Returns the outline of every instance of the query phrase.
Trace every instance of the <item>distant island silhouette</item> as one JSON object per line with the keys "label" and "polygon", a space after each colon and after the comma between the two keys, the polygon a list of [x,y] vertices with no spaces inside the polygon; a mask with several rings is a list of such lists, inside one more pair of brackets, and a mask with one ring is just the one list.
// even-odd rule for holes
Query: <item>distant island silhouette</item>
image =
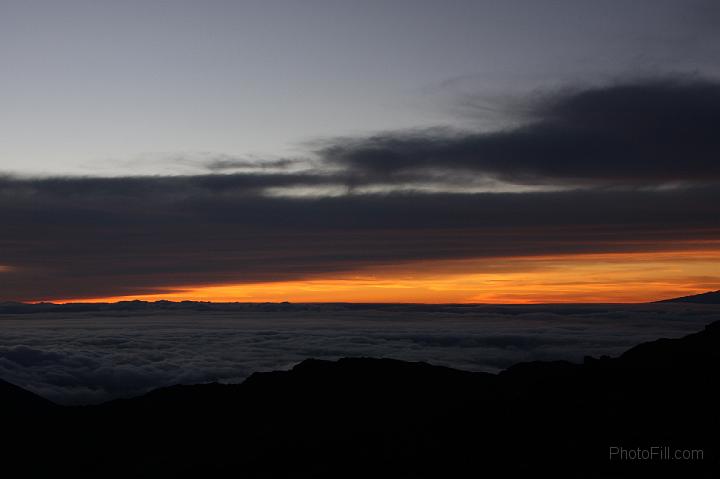
{"label": "distant island silhouette", "polygon": [[[471,307],[480,305],[517,307],[527,305],[507,304],[472,303],[442,303],[436,304],[414,303],[357,303],[345,302],[311,303],[271,302],[220,302],[198,301],[172,301],[162,300],[154,301],[131,300],[118,302],[76,303],[57,303],[49,302],[29,303],[10,301],[0,302],[0,314],[17,314],[51,312],[74,312],[119,311],[165,310],[202,311],[225,310],[239,309],[243,310],[274,311],[290,310],[305,307],[321,307],[363,308],[371,305],[382,307],[392,307],[415,308]],[[720,290],[693,295],[657,301],[653,303],[679,303],[720,304]],[[572,305],[572,303],[556,303],[559,307]]]}
{"label": "distant island silhouette", "polygon": [[[582,364],[561,361],[520,363],[497,374],[467,372],[438,366],[387,359],[349,358],[333,361],[307,359],[288,371],[256,373],[239,385],[208,384],[162,388],[136,398],[116,400],[94,406],[61,407],[9,383],[0,381],[4,439],[3,470],[21,471],[24,477],[181,477],[214,478],[237,477],[348,478],[540,477],[607,478],[628,477],[717,477],[720,416],[720,320],[697,333],[678,339],[663,339],[638,345],[618,357],[586,358]],[[630,460],[628,454],[651,450],[694,455],[688,459],[653,458]]]}

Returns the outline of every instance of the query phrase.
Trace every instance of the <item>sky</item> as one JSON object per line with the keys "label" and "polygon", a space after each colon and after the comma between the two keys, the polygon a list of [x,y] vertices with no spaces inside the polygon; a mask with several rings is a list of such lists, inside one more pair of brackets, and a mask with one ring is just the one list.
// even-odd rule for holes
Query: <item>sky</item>
{"label": "sky", "polygon": [[588,302],[638,302],[720,289],[720,135],[716,134],[720,118],[720,6],[711,0],[312,1],[0,1],[0,300],[65,302],[134,299],[238,301],[323,301],[495,303]]}

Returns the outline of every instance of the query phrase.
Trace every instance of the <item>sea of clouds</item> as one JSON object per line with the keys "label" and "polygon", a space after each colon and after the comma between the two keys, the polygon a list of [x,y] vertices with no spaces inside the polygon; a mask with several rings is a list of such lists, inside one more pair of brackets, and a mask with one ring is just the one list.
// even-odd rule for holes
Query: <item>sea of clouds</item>
{"label": "sea of clouds", "polygon": [[521,361],[562,359],[580,362],[585,355],[616,355],[641,342],[664,337],[676,337],[700,330],[704,325],[720,319],[720,307],[692,305],[456,307],[410,306],[331,306],[289,307],[277,311],[256,309],[225,311],[62,312],[0,315],[0,378],[63,404],[85,404],[138,395],[155,388],[181,383],[240,382],[255,371],[286,369],[307,358],[386,357],[444,365],[467,370],[495,372]]}

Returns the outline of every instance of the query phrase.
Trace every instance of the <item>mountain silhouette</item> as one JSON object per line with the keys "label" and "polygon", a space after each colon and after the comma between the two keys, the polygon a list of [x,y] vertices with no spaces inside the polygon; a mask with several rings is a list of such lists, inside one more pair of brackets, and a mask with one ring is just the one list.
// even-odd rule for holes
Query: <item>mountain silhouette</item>
{"label": "mountain silhouette", "polygon": [[[520,363],[498,374],[467,372],[438,366],[387,359],[349,358],[332,361],[308,359],[288,371],[256,373],[239,385],[205,384],[162,388],[137,398],[116,400],[96,406],[54,407],[46,401],[7,383],[0,383],[0,399],[3,405],[4,471],[20,470],[25,477],[74,477],[321,478],[570,477],[575,478],[718,477],[720,378],[720,325],[720,321],[681,339],[662,339],[636,346],[616,358],[586,358],[581,365],[564,361]],[[621,460],[610,455],[611,447],[628,451],[656,447],[663,451],[702,451],[702,459],[675,459]],[[11,414],[11,410],[38,411],[34,414]]]}
{"label": "mountain silhouette", "polygon": [[58,407],[57,405],[43,398],[10,383],[0,379],[0,394],[2,410],[2,414],[15,416],[20,415],[34,415],[48,412]]}
{"label": "mountain silhouette", "polygon": [[671,303],[682,302],[687,303],[710,304],[720,304],[720,290],[693,295],[686,296],[659,301],[657,302],[661,303]]}

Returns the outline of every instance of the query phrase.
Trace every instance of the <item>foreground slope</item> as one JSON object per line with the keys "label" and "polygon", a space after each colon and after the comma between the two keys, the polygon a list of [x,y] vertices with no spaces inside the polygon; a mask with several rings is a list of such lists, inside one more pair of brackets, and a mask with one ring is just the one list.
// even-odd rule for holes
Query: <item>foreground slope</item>
{"label": "foreground slope", "polygon": [[[382,359],[353,358],[332,362],[308,359],[289,371],[255,374],[239,386],[213,384],[164,388],[135,399],[115,401],[98,406],[57,409],[56,413],[31,417],[6,416],[5,438],[21,437],[6,449],[5,469],[19,468],[30,477],[48,477],[66,472],[76,477],[309,477],[334,478],[353,477],[718,477],[720,383],[720,323],[713,323],[700,332],[680,339],[655,341],[637,346],[617,358],[586,359],[584,363],[542,362],[519,364],[497,375],[466,372],[424,364]],[[702,459],[633,461],[610,457],[611,448],[630,450],[658,447],[669,450],[702,450]]]}

